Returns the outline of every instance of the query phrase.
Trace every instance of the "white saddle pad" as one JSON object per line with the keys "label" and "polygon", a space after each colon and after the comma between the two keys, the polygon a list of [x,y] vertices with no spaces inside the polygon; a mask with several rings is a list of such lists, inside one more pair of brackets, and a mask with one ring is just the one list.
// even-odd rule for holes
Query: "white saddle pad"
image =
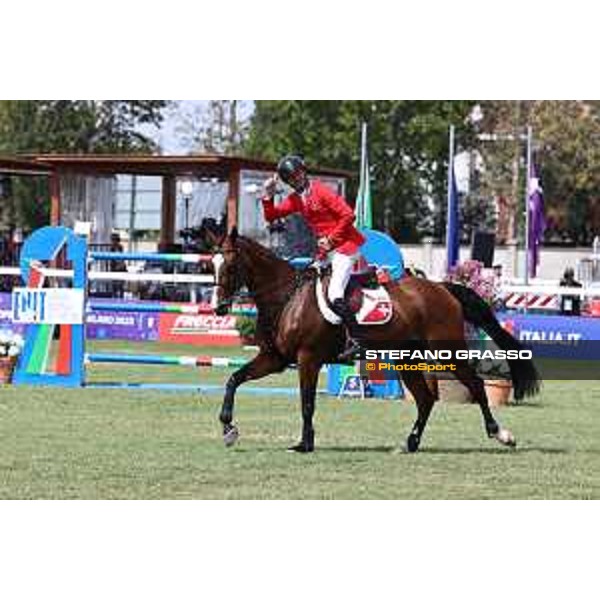
{"label": "white saddle pad", "polygon": [[[393,306],[389,295],[387,291],[382,285],[374,289],[362,289],[362,302],[360,310],[356,315],[358,324],[371,325],[381,325],[389,322],[393,313]],[[342,319],[331,309],[326,300],[322,281],[319,277],[315,286],[318,306],[325,320],[332,324],[337,325],[341,323]]]}

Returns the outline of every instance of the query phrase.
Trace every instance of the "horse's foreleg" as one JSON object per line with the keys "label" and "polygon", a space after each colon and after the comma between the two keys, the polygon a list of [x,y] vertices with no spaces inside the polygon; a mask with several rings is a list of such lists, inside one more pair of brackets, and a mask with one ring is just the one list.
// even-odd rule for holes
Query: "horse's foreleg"
{"label": "horse's foreleg", "polygon": [[231,375],[228,380],[225,387],[225,392],[219,419],[223,426],[223,437],[226,446],[232,446],[237,440],[239,436],[238,428],[233,423],[233,414],[236,390],[242,384],[250,380],[261,378],[269,374],[282,371],[286,367],[286,362],[280,357],[276,355],[268,353],[259,353],[256,357]]}
{"label": "horse's foreleg", "polygon": [[430,386],[421,372],[413,371],[404,371],[402,375],[402,379],[415,399],[418,412],[417,418],[407,439],[405,448],[407,452],[415,452],[418,450],[422,436],[437,396]]}
{"label": "horse's foreleg", "polygon": [[289,448],[289,450],[305,453],[314,451],[314,435],[313,420],[315,405],[316,390],[321,363],[309,359],[300,361],[299,368],[300,387],[301,395],[302,417],[303,423],[301,440],[300,443]]}

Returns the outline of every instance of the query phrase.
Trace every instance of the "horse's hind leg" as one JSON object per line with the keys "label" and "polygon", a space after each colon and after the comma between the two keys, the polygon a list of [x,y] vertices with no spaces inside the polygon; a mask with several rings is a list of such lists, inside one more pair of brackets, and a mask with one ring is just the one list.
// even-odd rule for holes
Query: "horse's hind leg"
{"label": "horse's hind leg", "polygon": [[253,359],[232,374],[227,381],[225,388],[225,393],[219,418],[223,426],[223,439],[226,446],[232,446],[237,440],[239,436],[238,428],[233,423],[233,414],[235,399],[235,394],[238,387],[249,380],[258,379],[272,373],[278,372],[284,369],[286,364],[282,358],[277,355],[265,352],[261,352]]}
{"label": "horse's hind leg", "polygon": [[504,445],[512,447],[516,447],[516,440],[510,431],[500,426],[494,417],[490,409],[483,381],[470,365],[465,361],[456,361],[456,368],[455,375],[469,390],[474,401],[478,403],[483,417],[485,429],[488,437],[494,438]]}
{"label": "horse's hind leg", "polygon": [[421,372],[415,371],[404,371],[401,378],[415,399],[418,413],[417,418],[406,441],[405,448],[407,452],[415,452],[418,450],[423,433],[435,401],[437,397]]}
{"label": "horse's hind leg", "polygon": [[[512,447],[516,446],[516,440],[510,431],[501,427],[494,417],[490,409],[483,381],[466,360],[452,360],[457,369],[452,373],[469,391],[473,400],[479,405],[488,437],[497,439],[500,443]],[[454,352],[468,349],[464,334],[464,324],[458,321],[452,325],[448,323],[441,331],[430,331],[428,337],[430,347],[436,349],[450,349]]]}

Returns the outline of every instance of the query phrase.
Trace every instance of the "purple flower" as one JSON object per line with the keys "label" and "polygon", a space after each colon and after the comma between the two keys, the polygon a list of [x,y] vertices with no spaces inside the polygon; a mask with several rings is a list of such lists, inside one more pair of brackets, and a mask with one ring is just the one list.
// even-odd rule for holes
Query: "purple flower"
{"label": "purple flower", "polygon": [[481,262],[473,260],[468,260],[454,266],[450,271],[445,280],[449,282],[461,284],[472,289],[486,302],[492,304],[496,295],[496,281],[493,273],[485,273]]}

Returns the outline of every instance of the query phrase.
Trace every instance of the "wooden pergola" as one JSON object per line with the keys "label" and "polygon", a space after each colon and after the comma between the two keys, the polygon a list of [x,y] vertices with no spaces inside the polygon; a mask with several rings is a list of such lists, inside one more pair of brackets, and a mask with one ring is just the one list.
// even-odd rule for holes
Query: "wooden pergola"
{"label": "wooden pergola", "polygon": [[51,175],[53,171],[53,167],[49,165],[45,165],[39,161],[28,160],[5,156],[0,156],[0,175],[27,175],[34,176],[38,175],[45,176]]}
{"label": "wooden pergola", "polygon": [[[164,246],[172,244],[175,240],[176,200],[177,193],[176,184],[178,178],[217,179],[228,183],[227,208],[227,219],[229,227],[237,224],[240,178],[241,170],[249,170],[273,172],[277,165],[273,162],[238,156],[208,155],[168,156],[144,155],[97,155],[43,154],[14,159],[6,159],[6,167],[10,161],[14,162],[14,174],[37,174],[48,175],[50,179],[51,213],[51,224],[56,225],[61,223],[61,202],[60,177],[67,174],[71,175],[94,176],[135,175],[158,176],[162,178],[161,228],[160,245]],[[345,179],[353,175],[347,171],[317,167],[310,170],[312,175]],[[25,170],[20,173],[16,170],[20,165]]]}

